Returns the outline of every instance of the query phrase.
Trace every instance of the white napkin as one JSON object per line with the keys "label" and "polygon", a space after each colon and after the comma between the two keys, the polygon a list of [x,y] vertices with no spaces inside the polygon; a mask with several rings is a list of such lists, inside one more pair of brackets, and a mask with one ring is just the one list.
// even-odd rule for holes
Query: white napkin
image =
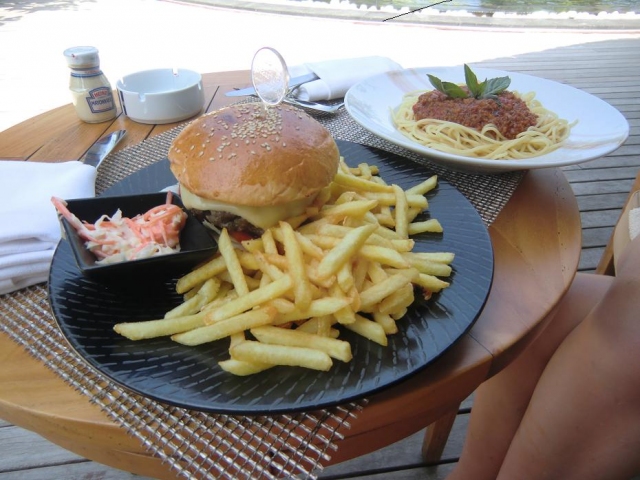
{"label": "white napkin", "polygon": [[292,77],[314,72],[320,79],[306,83],[297,89],[294,94],[298,99],[313,101],[330,100],[344,97],[349,88],[365,78],[378,74],[403,69],[400,65],[387,57],[375,56],[339,59],[307,63],[290,67],[289,72]]}
{"label": "white napkin", "polygon": [[28,286],[46,281],[54,250],[61,237],[61,228],[55,208],[51,202],[51,197],[56,196],[66,200],[76,198],[93,197],[95,193],[96,168],[74,161],[59,163],[48,163],[21,161],[0,161],[0,295]]}

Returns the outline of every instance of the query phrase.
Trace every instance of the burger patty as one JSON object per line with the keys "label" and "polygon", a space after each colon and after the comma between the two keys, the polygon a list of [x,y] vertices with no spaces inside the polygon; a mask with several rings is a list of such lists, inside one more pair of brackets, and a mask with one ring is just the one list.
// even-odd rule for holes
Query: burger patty
{"label": "burger patty", "polygon": [[264,233],[263,229],[257,227],[242,217],[227,212],[219,211],[193,211],[194,215],[201,221],[205,220],[209,223],[220,229],[226,228],[229,232],[240,232],[245,233],[255,238],[259,237]]}

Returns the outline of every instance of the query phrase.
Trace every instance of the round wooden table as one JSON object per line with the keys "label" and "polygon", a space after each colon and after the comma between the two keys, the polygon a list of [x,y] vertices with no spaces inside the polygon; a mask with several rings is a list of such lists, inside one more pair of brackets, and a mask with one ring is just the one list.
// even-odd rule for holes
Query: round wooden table
{"label": "round wooden table", "polygon": [[[528,171],[513,195],[489,229],[495,257],[494,282],[484,310],[470,331],[438,360],[411,379],[371,397],[367,406],[353,419],[344,439],[336,439],[337,451],[332,453],[331,463],[337,463],[388,445],[432,424],[427,439],[433,442],[427,456],[440,457],[439,426],[446,432],[459,404],[481,383],[507,365],[540,327],[540,322],[566,291],[576,272],[581,248],[581,227],[578,207],[573,193],[562,172],[556,168]],[[0,333],[0,417],[16,425],[36,432],[53,442],[84,457],[133,473],[160,478],[177,478],[167,465],[147,452],[142,444],[111,420],[101,410],[6,335]],[[117,149],[123,149],[172,128],[177,125],[145,125],[136,123],[121,115],[111,122],[87,125],[78,119],[71,105],[49,111],[0,133],[0,157],[29,161],[56,161],[78,159],[103,133],[124,128],[128,133]],[[207,112],[238,100],[223,96],[227,90],[250,83],[248,71],[206,74],[204,78]]]}

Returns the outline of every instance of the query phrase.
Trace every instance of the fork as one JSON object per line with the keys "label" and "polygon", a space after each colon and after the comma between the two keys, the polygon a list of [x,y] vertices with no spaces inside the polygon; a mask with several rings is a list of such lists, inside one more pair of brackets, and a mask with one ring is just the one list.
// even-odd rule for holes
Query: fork
{"label": "fork", "polygon": [[301,100],[289,95],[287,95],[283,100],[283,102],[293,105],[313,110],[329,113],[334,113],[344,106],[344,101],[336,104],[329,105],[303,100]]}

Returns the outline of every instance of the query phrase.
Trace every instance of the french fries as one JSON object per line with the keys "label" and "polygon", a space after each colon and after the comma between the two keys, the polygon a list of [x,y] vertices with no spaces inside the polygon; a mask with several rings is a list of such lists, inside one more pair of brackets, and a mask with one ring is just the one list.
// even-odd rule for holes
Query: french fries
{"label": "french fries", "polygon": [[328,337],[313,334],[298,330],[286,329],[270,326],[266,326],[251,329],[251,333],[259,341],[263,343],[299,347],[305,347],[325,352],[331,357],[346,362],[352,360],[351,346],[348,342]]}
{"label": "french fries", "polygon": [[334,361],[347,362],[352,360],[351,344],[339,337],[345,329],[383,346],[388,345],[388,336],[398,333],[398,323],[415,299],[416,292],[422,292],[425,298],[448,287],[455,254],[449,252],[413,252],[415,242],[410,236],[424,232],[439,233],[443,230],[437,219],[415,220],[429,206],[425,194],[437,187],[437,177],[433,176],[406,190],[397,185],[385,183],[375,165],[360,164],[357,168],[349,168],[343,161],[332,184],[322,191],[304,213],[266,230],[261,238],[234,243],[225,229],[221,232],[218,243],[219,251],[215,257],[178,280],[176,290],[185,300],[162,318],[140,322],[126,322],[115,325],[115,331],[133,341],[168,335],[173,341],[189,346],[227,339],[229,343],[229,358],[219,360],[220,369],[234,375],[252,375],[278,365],[295,366],[322,371],[330,370]]}

